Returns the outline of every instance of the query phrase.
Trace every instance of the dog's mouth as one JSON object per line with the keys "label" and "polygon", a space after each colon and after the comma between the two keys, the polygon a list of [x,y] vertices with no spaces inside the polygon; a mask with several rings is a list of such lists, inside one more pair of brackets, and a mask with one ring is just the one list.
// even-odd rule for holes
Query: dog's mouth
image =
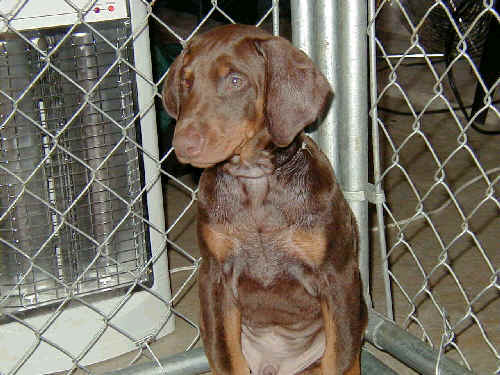
{"label": "dog's mouth", "polygon": [[201,168],[203,169],[213,167],[218,162],[211,162],[204,160],[195,160],[176,155],[179,162],[183,164],[189,164],[197,168]]}
{"label": "dog's mouth", "polygon": [[191,165],[198,168],[209,168],[214,166],[217,164],[225,162],[235,155],[239,153],[239,150],[244,142],[240,140],[234,140],[234,139],[227,142],[214,145],[209,144],[210,148],[205,144],[195,153],[191,153],[187,152],[182,148],[179,149],[175,148],[175,153],[179,162]]}
{"label": "dog's mouth", "polygon": [[197,168],[201,168],[203,169],[212,167],[218,163],[210,163],[194,162],[192,161],[188,163]]}

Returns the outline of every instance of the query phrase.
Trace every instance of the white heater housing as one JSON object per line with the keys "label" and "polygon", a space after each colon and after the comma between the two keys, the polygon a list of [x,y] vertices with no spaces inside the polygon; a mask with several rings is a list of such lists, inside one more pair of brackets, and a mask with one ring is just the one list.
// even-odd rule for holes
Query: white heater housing
{"label": "white heater housing", "polygon": [[[81,12],[61,0],[38,1],[1,0],[0,11],[7,17],[0,22],[0,187],[0,310],[0,373],[11,371],[14,363],[18,363],[20,375],[43,374],[72,368],[75,357],[82,365],[99,362],[136,349],[142,342],[174,331],[174,321],[170,313],[170,289],[161,183],[158,167],[158,146],[149,38],[145,5],[140,1],[100,0]],[[88,6],[88,0],[71,0],[80,8]],[[45,57],[50,54],[51,67],[47,68]],[[127,57],[117,64],[118,55]],[[72,28],[81,18],[85,22]]]}

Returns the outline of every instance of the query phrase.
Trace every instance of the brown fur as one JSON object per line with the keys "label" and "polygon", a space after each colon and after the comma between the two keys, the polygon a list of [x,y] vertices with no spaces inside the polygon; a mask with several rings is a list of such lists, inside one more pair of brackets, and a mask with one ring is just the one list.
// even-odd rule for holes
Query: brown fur
{"label": "brown fur", "polygon": [[357,261],[358,235],[355,219],[340,190],[329,162],[310,138],[301,131],[317,119],[331,96],[330,85],[307,56],[286,41],[250,26],[232,25],[216,28],[192,39],[171,67],[164,86],[163,98],[166,109],[177,121],[173,144],[180,161],[204,168],[199,189],[198,238],[203,261],[200,271],[201,332],[207,356],[214,374],[250,374],[250,369],[257,375],[292,374],[359,374],[359,356],[363,330],[366,322],[366,308],[361,296],[361,286]]}

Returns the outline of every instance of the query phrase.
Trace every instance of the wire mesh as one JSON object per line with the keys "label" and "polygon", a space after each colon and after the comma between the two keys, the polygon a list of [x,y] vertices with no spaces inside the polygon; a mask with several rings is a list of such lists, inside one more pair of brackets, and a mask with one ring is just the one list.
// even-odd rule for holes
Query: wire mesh
{"label": "wire mesh", "polygon": [[[374,259],[373,290],[375,308],[396,321],[400,326],[417,335],[443,355],[448,355],[476,373],[500,373],[499,343],[500,277],[498,244],[500,200],[498,194],[500,178],[498,136],[500,114],[498,104],[499,71],[485,71],[480,57],[486,52],[489,33],[497,32],[500,19],[495,1],[378,1],[370,17],[370,36],[377,51],[372,63],[372,104],[371,109],[374,163],[373,178],[376,189],[385,191],[386,201],[377,205],[378,215],[372,230],[372,238],[379,251]],[[472,103],[478,93],[483,96],[482,104],[474,110],[462,103]],[[481,113],[488,116],[484,122],[477,121]],[[498,53],[493,61],[489,61],[499,67]],[[439,362],[433,367],[438,374]]]}
{"label": "wire mesh", "polygon": [[[35,0],[11,0],[0,5],[0,27],[5,29],[0,36],[0,309],[0,342],[11,339],[6,356],[0,356],[0,374],[29,374],[42,371],[36,364],[59,361],[63,365],[53,368],[69,374],[92,374],[133,364],[145,357],[161,368],[159,357],[192,348],[200,339],[196,313],[190,304],[195,290],[194,282],[200,260],[192,228],[197,191],[196,182],[176,163],[169,139],[173,124],[162,109],[159,93],[169,64],[187,41],[200,32],[219,24],[237,22],[253,23],[277,34],[280,28],[278,1],[259,1],[241,10],[241,5],[234,1],[177,2],[132,0],[126,2],[129,17],[122,19],[93,23],[96,13],[113,12],[122,1],[60,1],[74,15],[72,23],[48,27],[29,27],[29,22],[17,23]],[[160,309],[153,330],[138,320],[123,323],[122,316],[139,303],[141,314],[149,315],[154,306],[140,306],[140,293],[146,293]],[[148,201],[149,193],[161,182],[165,196],[167,228],[152,219],[147,209],[156,203]],[[107,352],[116,340],[136,349],[116,362],[92,366],[96,352]],[[85,335],[59,333],[73,310],[82,310],[79,319],[93,318],[96,322]],[[153,76],[139,64],[150,52],[133,50],[137,41],[149,32],[152,40]],[[160,152],[155,147],[157,140],[144,138],[142,122],[156,112],[160,138]],[[160,341],[171,318],[177,320],[177,332]],[[170,285],[155,267],[165,267],[168,252]],[[170,297],[158,291],[157,285],[171,287]],[[139,93],[138,82],[148,87],[150,96]],[[140,10],[141,18],[132,18],[133,9]],[[149,165],[155,170],[151,176],[145,172]],[[284,13],[290,12],[285,3]]]}
{"label": "wire mesh", "polygon": [[[97,246],[79,233],[73,226],[88,234],[98,243],[102,243],[129,210],[116,195],[133,199],[140,190],[139,155],[136,148],[126,140],[120,143],[123,128],[133,116],[133,83],[131,70],[122,63],[114,68],[85,99],[86,93],[93,89],[101,74],[112,64],[116,52],[89,29],[78,28],[63,42],[64,32],[30,32],[23,34],[32,44],[19,39],[2,40],[2,92],[18,102],[14,104],[4,96],[1,110],[6,120],[0,130],[2,170],[0,174],[1,183],[2,249],[1,295],[8,296],[4,306],[21,311],[68,296],[67,286],[76,281],[86,268],[93,263],[72,288],[77,295],[133,282],[133,278],[127,271],[138,271],[146,262],[146,242],[144,224],[131,215],[102,249],[102,256],[92,263],[98,251]],[[98,27],[101,34],[119,47],[129,29],[126,24],[111,24]],[[133,209],[144,216],[143,202],[139,201]],[[45,66],[43,54],[51,54],[51,66]],[[131,139],[136,139],[135,127],[126,131]],[[117,126],[99,112],[104,111],[122,127]],[[72,82],[78,83],[84,91],[76,90]],[[62,71],[71,81],[57,72]],[[106,258],[113,257],[117,262],[112,262]],[[29,91],[23,91],[32,82]],[[56,278],[48,277],[47,272]]]}
{"label": "wire mesh", "polygon": [[[8,342],[12,349],[0,359],[0,374],[29,374],[35,361],[64,358],[65,374],[94,374],[135,363],[145,357],[163,371],[159,356],[193,348],[199,341],[196,311],[191,303],[196,286],[194,282],[200,260],[192,229],[197,190],[196,181],[179,169],[168,140],[173,125],[161,108],[159,92],[169,63],[192,36],[218,24],[234,22],[253,23],[276,34],[290,36],[287,1],[240,2],[228,0],[192,2],[129,0],[128,12],[140,7],[142,14],[133,26],[130,19],[91,23],[94,12],[107,10],[100,1],[63,1],[76,14],[75,23],[55,28],[17,29],[15,18],[35,0],[11,0],[0,18],[8,30],[0,35],[0,324],[0,344]],[[376,309],[394,317],[396,322],[434,347],[478,373],[500,372],[498,311],[500,282],[498,243],[500,202],[497,191],[500,179],[498,139],[473,130],[474,121],[487,112],[487,120],[476,127],[495,132],[498,128],[498,77],[487,81],[477,52],[487,42],[475,43],[473,53],[468,42],[500,22],[495,1],[475,1],[473,16],[456,18],[456,2],[440,0],[420,2],[379,0],[370,18],[377,55],[372,83],[373,179],[377,192],[385,191],[386,201],[378,204],[378,219],[372,230],[372,242],[382,256],[374,258],[372,299]],[[125,324],[118,319],[138,300],[139,290],[155,301],[142,309],[146,316],[155,304],[163,308],[154,328],[143,328],[139,320]],[[56,334],[69,311],[79,309],[100,321],[85,335],[69,335],[62,341]],[[92,354],[108,350],[110,333],[135,349],[117,362],[91,367]],[[167,228],[150,218],[148,193],[161,182],[165,188]],[[450,71],[456,75],[455,84],[464,98],[471,98],[477,86],[484,97],[479,108],[464,115],[450,83]],[[134,43],[149,31],[152,37],[153,79],[136,58],[150,51],[134,51]],[[150,145],[157,141],[145,138],[139,124],[156,110],[160,137],[160,152]],[[427,25],[445,17],[451,51],[435,45],[436,33]],[[171,296],[166,298],[151,283],[169,283],[152,270],[163,265],[168,251]],[[159,340],[172,317],[179,323],[173,336]],[[138,81],[149,87],[151,94],[139,96]],[[28,339],[17,343],[16,332],[23,332]],[[146,165],[153,166],[154,175],[146,177]],[[434,45],[426,45],[429,29]]]}

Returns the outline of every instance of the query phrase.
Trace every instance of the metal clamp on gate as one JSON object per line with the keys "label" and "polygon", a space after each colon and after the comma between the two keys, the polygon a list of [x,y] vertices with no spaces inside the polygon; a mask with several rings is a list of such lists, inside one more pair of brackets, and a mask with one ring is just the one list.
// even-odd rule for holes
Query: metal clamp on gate
{"label": "metal clamp on gate", "polygon": [[367,184],[367,189],[359,191],[343,191],[344,197],[349,201],[367,201],[373,204],[377,204],[385,202],[385,194],[383,191],[377,192],[374,184]]}

